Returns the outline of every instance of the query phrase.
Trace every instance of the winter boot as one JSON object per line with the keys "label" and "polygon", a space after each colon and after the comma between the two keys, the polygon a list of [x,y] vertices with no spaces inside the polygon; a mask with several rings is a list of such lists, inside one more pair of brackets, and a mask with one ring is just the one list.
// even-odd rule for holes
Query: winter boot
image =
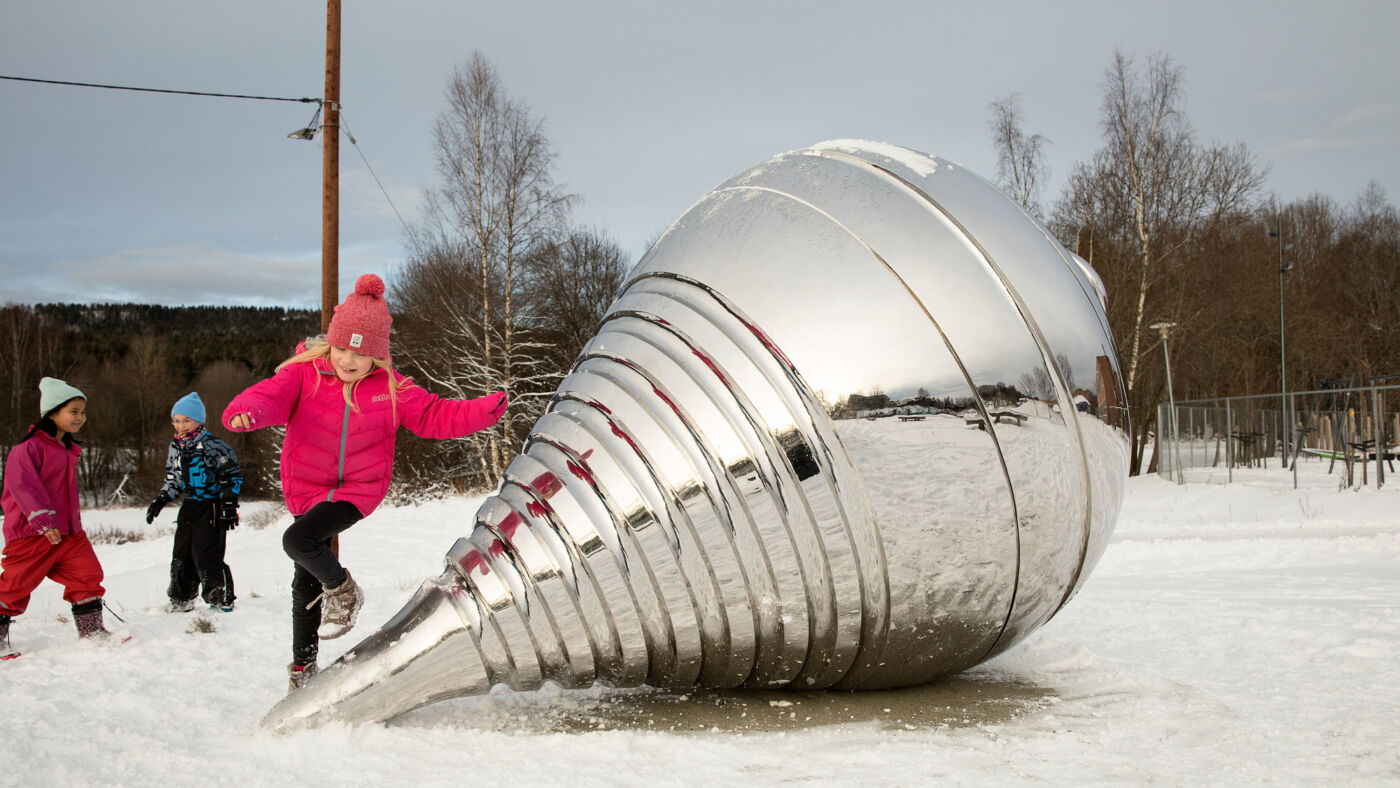
{"label": "winter boot", "polygon": [[0,616],[0,660],[6,660],[20,656],[20,652],[12,647],[9,638],[9,629],[11,618],[7,616]]}
{"label": "winter boot", "polygon": [[313,662],[305,665],[297,665],[294,661],[287,666],[288,678],[288,692],[289,694],[301,688],[308,680],[318,672],[317,663]]}
{"label": "winter boot", "polygon": [[80,638],[87,639],[106,639],[111,637],[111,633],[103,625],[102,598],[97,598],[83,603],[75,604],[72,607],[75,622]]}
{"label": "winter boot", "polygon": [[202,597],[208,604],[210,609],[225,612],[231,612],[234,608],[234,601],[231,587],[224,585],[210,587],[206,582],[205,586],[206,590]]}
{"label": "winter boot", "polygon": [[[188,588],[188,583],[182,583],[181,578],[184,568],[184,562],[178,559],[172,559],[170,567],[170,579],[167,589],[167,596],[171,601],[168,612],[186,612],[193,609],[193,601],[199,590],[197,583],[193,588]],[[184,607],[188,599],[189,608]]]}
{"label": "winter boot", "polygon": [[[322,603],[322,620],[317,632],[318,637],[324,639],[335,639],[345,634],[353,628],[358,613],[364,602],[364,594],[347,569],[344,583],[335,588],[323,587],[323,592],[317,599]],[[314,600],[308,605],[308,609],[318,601]]]}

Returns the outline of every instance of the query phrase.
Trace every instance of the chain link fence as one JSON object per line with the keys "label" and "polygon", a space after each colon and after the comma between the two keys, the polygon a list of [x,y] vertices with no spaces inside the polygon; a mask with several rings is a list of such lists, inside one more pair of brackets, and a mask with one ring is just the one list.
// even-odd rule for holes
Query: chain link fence
{"label": "chain link fence", "polygon": [[1304,459],[1329,463],[1329,473],[1343,473],[1345,486],[1384,485],[1388,474],[1393,476],[1400,440],[1400,385],[1390,384],[1210,399],[1177,401],[1174,408],[1168,403],[1159,404],[1155,449],[1158,475],[1179,482],[1207,477],[1218,478],[1219,474],[1191,473],[1205,469],[1225,472],[1225,482],[1233,481],[1233,469],[1271,466],[1294,471],[1296,480],[1297,463]]}

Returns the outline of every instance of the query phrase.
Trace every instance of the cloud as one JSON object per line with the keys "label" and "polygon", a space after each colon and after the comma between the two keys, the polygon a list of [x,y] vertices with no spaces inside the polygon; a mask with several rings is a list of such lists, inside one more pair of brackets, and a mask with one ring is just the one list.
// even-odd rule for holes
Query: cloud
{"label": "cloud", "polygon": [[320,302],[320,259],[248,255],[194,245],[181,245],[172,247],[124,250],[88,259],[63,259],[36,270],[12,270],[4,274],[6,281],[5,301],[23,303],[60,302],[79,303],[114,302],[159,303],[169,305],[194,304],[223,304],[314,307]]}
{"label": "cloud", "polygon": [[1395,130],[1400,124],[1400,105],[1381,101],[1372,101],[1355,105],[1350,111],[1319,115],[1309,125],[1322,133],[1293,137],[1268,147],[1267,155],[1282,157],[1286,156],[1297,157],[1353,151],[1370,148],[1393,147],[1400,141],[1400,136]]}
{"label": "cloud", "polygon": [[1376,102],[1371,102],[1362,105],[1337,117],[1334,121],[1334,125],[1340,128],[1361,127],[1369,127],[1379,125],[1387,125],[1393,128],[1400,122],[1400,105]]}
{"label": "cloud", "polygon": [[1356,136],[1336,135],[1322,137],[1314,136],[1295,138],[1269,148],[1267,154],[1273,156],[1293,156],[1352,150],[1369,147],[1394,146],[1397,142],[1397,134]]}
{"label": "cloud", "polygon": [[368,172],[353,171],[340,173],[340,191],[342,202],[342,215],[388,219],[398,224],[399,220],[411,225],[421,220],[421,209],[422,191],[416,188],[396,187],[382,189]]}

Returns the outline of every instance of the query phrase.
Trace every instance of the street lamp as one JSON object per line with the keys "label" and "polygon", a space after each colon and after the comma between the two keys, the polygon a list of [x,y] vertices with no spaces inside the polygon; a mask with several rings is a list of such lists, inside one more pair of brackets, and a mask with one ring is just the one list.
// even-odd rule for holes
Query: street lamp
{"label": "street lamp", "polygon": [[1287,470],[1290,451],[1291,433],[1293,426],[1287,396],[1286,373],[1286,343],[1284,313],[1283,275],[1294,267],[1293,261],[1284,262],[1284,252],[1292,248],[1292,244],[1283,244],[1281,228],[1281,219],[1276,219],[1279,223],[1279,229],[1269,231],[1268,236],[1278,238],[1279,265],[1278,269],[1279,283],[1280,347],[1280,368],[1281,446],[1282,453],[1281,464]]}
{"label": "street lamp", "polygon": [[317,107],[310,122],[304,127],[287,134],[287,138],[299,140],[312,140],[319,129],[321,124],[319,122],[322,110],[322,104],[319,102]]}
{"label": "street lamp", "polygon": [[1179,431],[1170,368],[1170,362],[1168,346],[1169,333],[1177,324],[1173,322],[1159,322],[1149,325],[1149,328],[1159,331],[1163,346],[1169,399],[1169,407],[1173,442],[1171,452],[1174,462],[1175,474],[1175,481],[1179,484],[1183,483],[1182,472],[1182,467],[1179,454]]}

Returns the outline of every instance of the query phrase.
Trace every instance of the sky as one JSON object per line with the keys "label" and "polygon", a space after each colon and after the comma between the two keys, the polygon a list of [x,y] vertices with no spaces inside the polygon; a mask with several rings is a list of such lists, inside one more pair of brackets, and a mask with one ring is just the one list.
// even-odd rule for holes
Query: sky
{"label": "sky", "polygon": [[[1187,113],[1201,142],[1244,143],[1269,170],[1265,188],[1286,202],[1319,193],[1347,205],[1374,179],[1395,202],[1400,182],[1400,57],[1391,39],[1400,27],[1400,4],[1385,0],[1132,3],[1071,0],[1061,3],[798,2],[721,0],[690,4],[614,0],[490,3],[430,0],[393,4],[345,0],[342,12],[341,95],[344,125],[357,144],[341,137],[339,291],[367,270],[391,277],[405,257],[405,226],[419,221],[422,193],[438,183],[430,135],[450,72],[478,50],[494,65],[509,94],[541,119],[557,154],[555,179],[579,199],[572,222],[610,235],[633,261],[693,203],[726,179],[772,156],[834,138],[866,139],[917,148],[995,178],[995,154],[987,128],[990,101],[1019,93],[1026,132],[1047,136],[1051,176],[1043,199],[1052,202],[1072,168],[1100,147],[1100,90],[1115,48],[1143,61],[1153,52],[1169,54],[1184,71]],[[312,118],[310,104],[131,92],[0,80],[0,303],[132,301],[167,304],[319,305],[320,286],[321,144],[286,138]],[[320,97],[324,87],[325,3],[261,0],[227,3],[0,0],[0,76],[287,98]]]}

